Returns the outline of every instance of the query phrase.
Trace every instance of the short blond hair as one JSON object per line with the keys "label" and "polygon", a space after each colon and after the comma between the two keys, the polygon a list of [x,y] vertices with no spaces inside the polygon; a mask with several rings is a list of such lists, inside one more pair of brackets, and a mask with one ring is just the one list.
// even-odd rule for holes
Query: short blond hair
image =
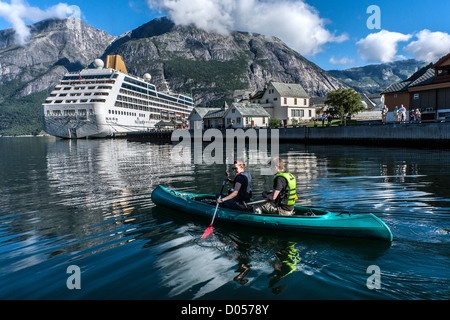
{"label": "short blond hair", "polygon": [[279,171],[284,171],[284,164],[282,159],[278,157],[273,157],[269,160],[268,165],[272,165],[277,166]]}

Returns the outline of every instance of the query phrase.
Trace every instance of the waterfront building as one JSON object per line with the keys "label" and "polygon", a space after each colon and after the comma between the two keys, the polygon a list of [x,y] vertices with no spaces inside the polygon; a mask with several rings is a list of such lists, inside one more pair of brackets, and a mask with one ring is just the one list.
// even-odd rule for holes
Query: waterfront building
{"label": "waterfront building", "polygon": [[243,103],[233,103],[230,108],[227,109],[223,117],[227,128],[240,128],[263,127],[268,127],[269,125],[270,114],[260,105],[253,103],[245,102]]}
{"label": "waterfront building", "polygon": [[316,115],[316,108],[310,105],[310,97],[300,84],[274,82],[270,82],[264,90],[257,93],[250,98],[251,102],[260,104],[269,114],[271,117],[281,121],[283,125],[291,124],[294,119],[298,122],[312,120]]}
{"label": "waterfront building", "polygon": [[213,112],[220,111],[221,109],[222,108],[202,107],[195,107],[192,111],[188,117],[189,125],[190,125],[190,129],[205,129],[209,126],[204,122],[204,118],[208,113]]}
{"label": "waterfront building", "polygon": [[391,85],[382,92],[385,98],[385,103],[389,110],[388,118],[389,122],[393,120],[392,113],[396,107],[403,105],[408,110],[414,109],[419,109],[422,115],[422,121],[433,120],[450,120],[450,53],[438,61],[423,68],[415,73],[408,79]]}
{"label": "waterfront building", "polygon": [[218,128],[218,129],[233,128],[268,127],[269,123],[270,115],[261,105],[246,101],[244,102],[235,102],[230,106],[226,103],[220,108],[195,107],[188,118],[191,124],[190,129],[201,129]]}

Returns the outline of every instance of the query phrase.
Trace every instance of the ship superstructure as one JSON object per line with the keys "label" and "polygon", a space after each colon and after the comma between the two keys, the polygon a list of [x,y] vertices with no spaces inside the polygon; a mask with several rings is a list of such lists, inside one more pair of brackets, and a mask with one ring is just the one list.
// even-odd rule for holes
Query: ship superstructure
{"label": "ship superstructure", "polygon": [[150,83],[151,77],[146,73],[142,79],[128,74],[124,63],[120,56],[108,56],[106,60],[106,67],[102,60],[98,59],[94,62],[95,69],[85,69],[77,73],[69,73],[64,76],[48,97],[42,107],[43,118],[45,131],[49,134],[58,137],[72,139],[91,137],[104,137],[122,135],[132,131],[145,131],[155,129],[157,124],[161,122],[170,122],[180,125],[187,123],[187,119],[194,107],[193,99],[188,95],[176,94],[166,91],[159,91],[156,86]]}

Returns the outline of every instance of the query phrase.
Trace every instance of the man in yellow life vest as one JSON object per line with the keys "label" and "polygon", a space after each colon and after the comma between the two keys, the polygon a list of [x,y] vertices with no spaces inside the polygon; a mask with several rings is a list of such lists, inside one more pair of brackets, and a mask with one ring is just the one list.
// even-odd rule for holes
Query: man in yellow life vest
{"label": "man in yellow life vest", "polygon": [[273,190],[268,192],[263,192],[262,196],[270,201],[259,207],[255,208],[255,212],[259,213],[278,214],[285,216],[289,216],[294,214],[294,206],[295,202],[298,198],[296,194],[296,178],[290,173],[284,172],[284,165],[282,160],[278,157],[274,157],[268,163],[275,175],[273,182]]}

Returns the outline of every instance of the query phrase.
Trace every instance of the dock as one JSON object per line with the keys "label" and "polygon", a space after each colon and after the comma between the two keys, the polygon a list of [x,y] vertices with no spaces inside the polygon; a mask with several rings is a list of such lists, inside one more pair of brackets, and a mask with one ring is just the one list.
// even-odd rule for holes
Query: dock
{"label": "dock", "polygon": [[128,141],[153,142],[170,143],[173,131],[169,130],[163,130],[161,131],[146,131],[128,132],[126,136]]}
{"label": "dock", "polygon": [[[450,148],[450,122],[435,123],[403,123],[368,125],[356,125],[324,127],[309,127],[305,126],[295,127],[285,127],[274,129],[253,128],[259,137],[260,130],[264,130],[267,135],[268,143],[270,143],[273,130],[278,130],[279,142],[284,143],[327,144],[386,146],[411,147]],[[146,132],[133,132],[127,134],[127,139],[131,141],[146,141],[170,143],[173,131],[150,131]],[[224,138],[227,134],[227,130],[231,130],[231,135],[236,129],[221,129]],[[193,139],[194,133],[192,129],[188,132]],[[248,129],[243,129],[246,134]]]}

